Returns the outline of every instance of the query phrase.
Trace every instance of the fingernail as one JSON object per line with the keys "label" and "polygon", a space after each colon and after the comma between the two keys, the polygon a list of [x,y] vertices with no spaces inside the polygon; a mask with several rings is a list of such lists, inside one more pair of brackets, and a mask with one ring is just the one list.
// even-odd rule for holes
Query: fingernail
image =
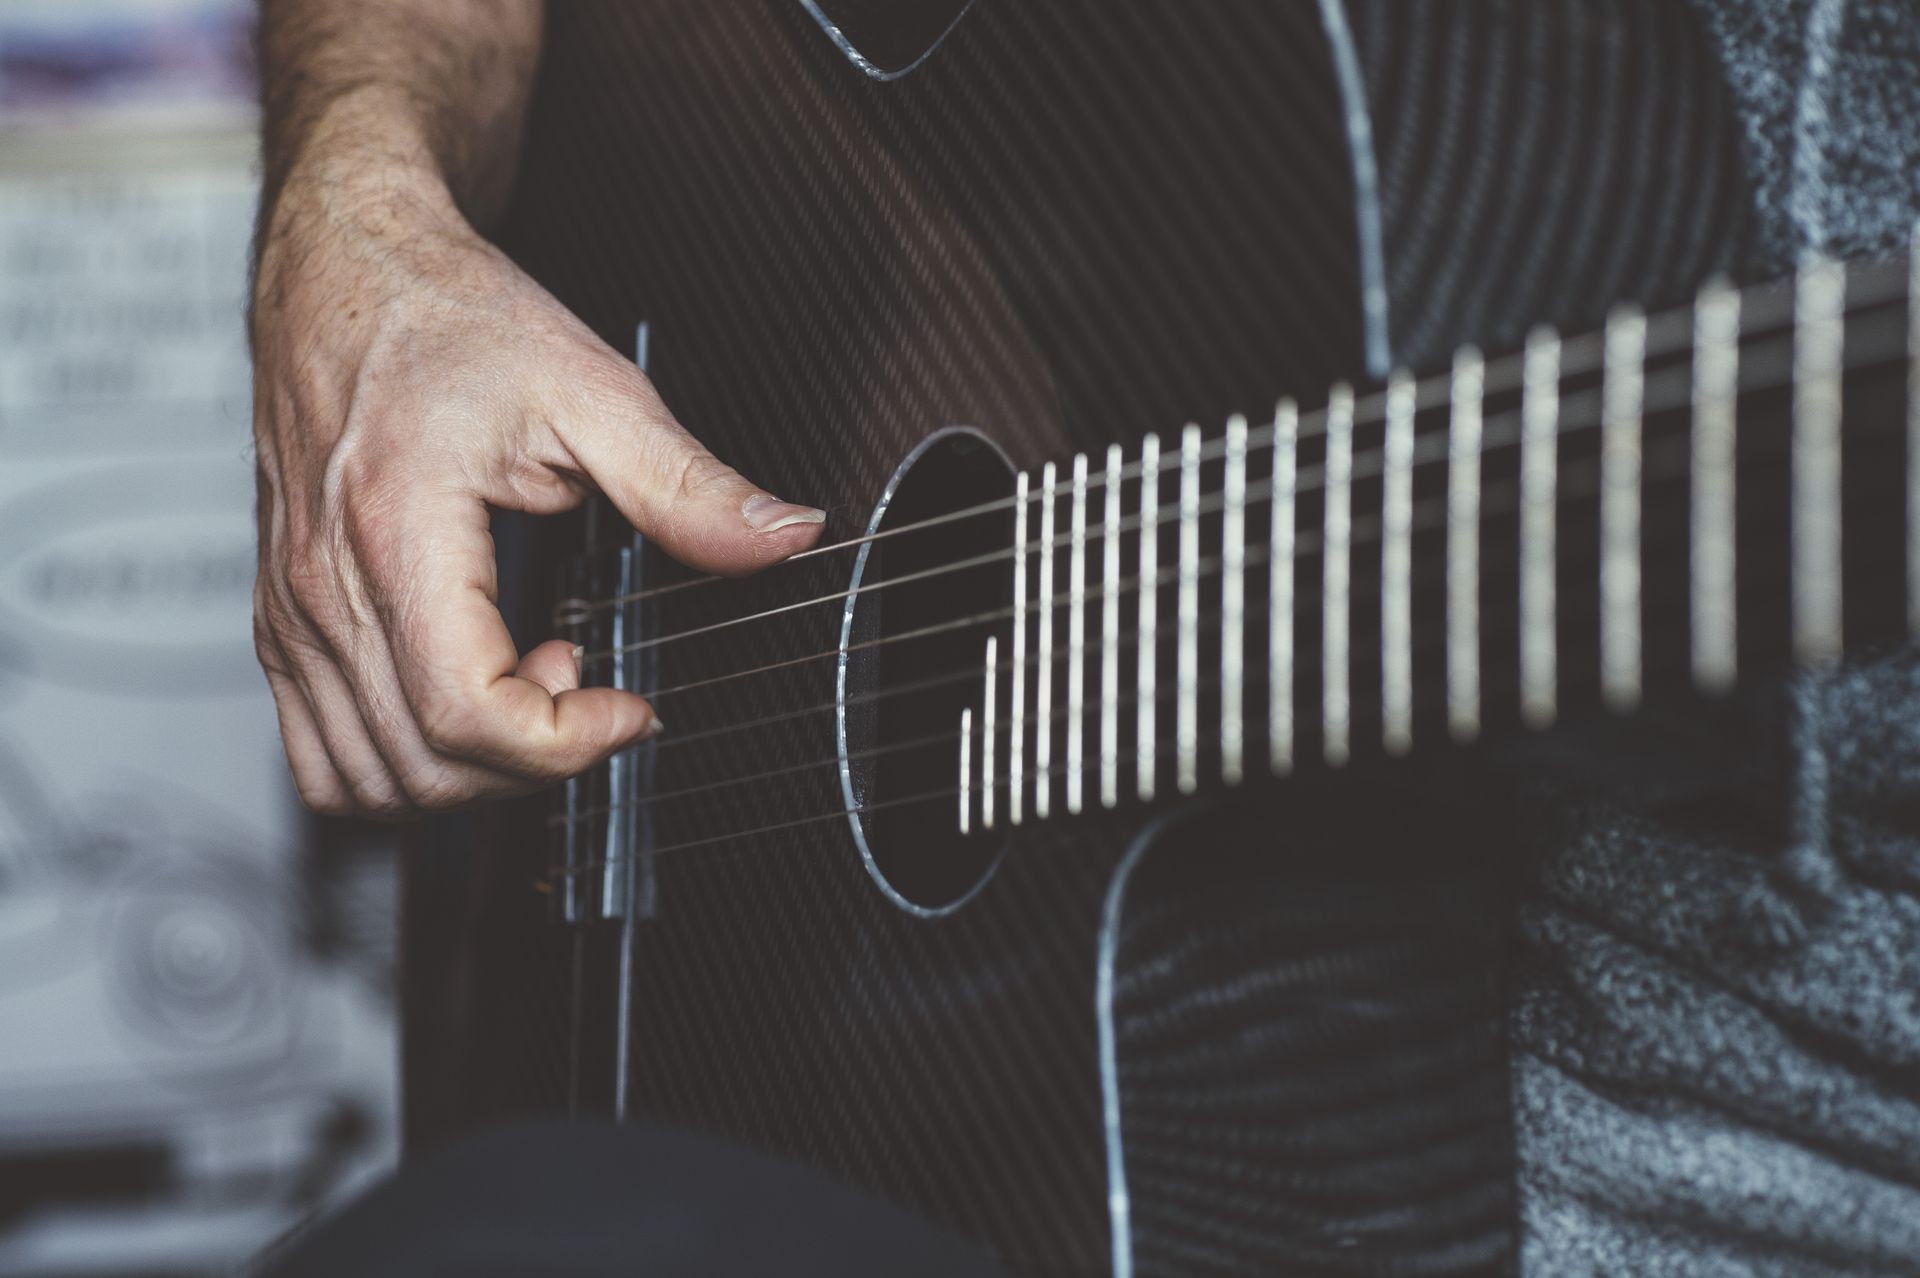
{"label": "fingernail", "polygon": [[653,717],[639,735],[638,740],[647,741],[659,736],[663,730],[663,722],[657,717]]}
{"label": "fingernail", "polygon": [[583,678],[585,649],[583,645],[575,645],[572,650],[572,657],[576,672],[576,678]]}
{"label": "fingernail", "polygon": [[750,527],[761,533],[769,533],[792,525],[824,523],[824,510],[785,502],[764,493],[756,493],[746,499],[741,508],[742,516]]}

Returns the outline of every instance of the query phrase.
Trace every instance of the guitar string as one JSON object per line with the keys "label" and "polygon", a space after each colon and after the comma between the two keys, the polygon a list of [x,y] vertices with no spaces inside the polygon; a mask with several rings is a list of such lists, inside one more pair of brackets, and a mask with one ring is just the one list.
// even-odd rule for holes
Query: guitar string
{"label": "guitar string", "polygon": [[[547,823],[558,828],[613,811],[640,809],[682,793],[705,791],[749,783],[771,776],[786,774],[803,769],[839,763],[838,754],[831,758],[723,780],[614,805],[600,805],[572,814],[555,814]],[[1496,518],[1517,508],[1519,486],[1516,480],[1488,486],[1484,514]],[[1598,459],[1589,459],[1562,471],[1563,489],[1576,489],[1575,480],[1587,480],[1587,491],[1576,491],[1575,496],[1590,496],[1598,492]],[[1597,539],[1590,544],[1582,543],[1577,553],[1564,557],[1564,568],[1577,571],[1597,563],[1600,549]],[[1690,470],[1684,463],[1651,467],[1646,476],[1649,486],[1686,478]],[[957,740],[959,733],[951,732],[896,745],[892,749],[901,750]],[[1296,662],[1296,675],[1310,675],[1319,669],[1317,654],[1303,652]],[[1517,565],[1504,563],[1484,580],[1482,585],[1499,582],[1517,573]],[[1369,544],[1376,529],[1356,523],[1354,544]],[[1415,651],[1426,651],[1443,637],[1430,632],[1423,635]],[[1646,549],[1654,549],[1685,534],[1679,531],[1647,542]],[[794,713],[790,717],[836,709],[837,701]],[[1680,453],[1679,441],[1669,441],[1674,447],[1659,450],[1656,456],[1661,459]],[[958,676],[974,681],[982,677],[979,667],[958,672]],[[1417,523],[1416,532],[1443,525],[1443,518]],[[1114,704],[1124,707],[1137,704],[1137,698],[1122,698]],[[1217,633],[1220,624],[1210,621],[1204,633]],[[1070,712],[1064,710],[1049,716],[1056,723]],[[1174,689],[1155,698],[1156,702],[1178,694]],[[1370,656],[1378,650],[1367,646],[1356,651]],[[1445,506],[1437,497],[1428,503],[1430,508]],[[1257,566],[1263,558],[1250,557],[1248,567]],[[1063,653],[1052,658],[1056,666],[1066,659]],[[1128,636],[1126,645],[1133,648],[1138,637]],[[1042,774],[1037,770],[1025,774],[1028,779]],[[1201,575],[1207,580],[1216,574],[1210,570]],[[1255,680],[1248,686],[1256,690],[1262,681]],[[1574,607],[1593,602],[1582,598]],[[1210,681],[1205,688],[1217,688],[1218,684]],[[1028,665],[1037,664],[1037,658],[1029,658]],[[896,689],[901,695],[910,690]],[[889,695],[883,690],[877,697]]]}
{"label": "guitar string", "polygon": [[[1039,538],[949,564],[730,619],[694,629],[582,654],[581,665],[597,664],[681,638],[708,633],[821,604],[842,601],[898,584],[924,580],[1010,560],[1023,550],[1031,552],[1050,545],[1056,550],[1071,547],[1071,531],[1047,539]],[[1433,432],[1416,443],[1412,461],[1415,469],[1446,459],[1446,440],[1443,432]],[[1325,469],[1317,464],[1298,468],[1292,492],[1295,496],[1319,491],[1317,481]],[[1501,417],[1484,452],[1518,444],[1518,433],[1508,428],[1519,418],[1517,412],[1511,421]],[[1356,458],[1351,472],[1354,482],[1378,475],[1383,452],[1368,452]],[[780,668],[783,663],[640,695],[651,697]],[[1263,481],[1248,484],[1244,502],[1251,507],[1272,499],[1272,483]],[[1170,527],[1182,512],[1178,500],[1155,506],[1159,527]],[[1206,494],[1201,503],[1199,514],[1218,513],[1224,506],[1224,491]],[[1138,512],[1120,520],[1121,533],[1140,530],[1145,516]],[[1084,536],[1089,546],[1105,542],[1106,531],[1089,527]],[[1163,463],[1163,470],[1179,470],[1176,452]],[[840,652],[837,647],[799,660],[820,659]],[[1563,434],[1590,427],[1598,422],[1567,427]],[[1038,600],[1037,605],[1066,599],[1063,594],[1052,601]],[[924,637],[919,633],[894,639]],[[983,614],[978,620],[995,619]]]}
{"label": "guitar string", "polygon": [[[836,593],[820,596],[626,645],[585,654],[581,661],[604,661],[616,656],[644,650],[677,640],[695,637],[810,607],[874,593],[887,587],[921,581],[1009,560],[1023,547],[1014,546],[899,575]],[[1271,485],[1249,485],[1247,500],[1251,503],[1271,497]],[[1216,513],[1224,507],[1224,494],[1212,494],[1211,501],[1200,513]],[[1120,532],[1137,531],[1142,516],[1137,514],[1121,523]],[[1063,533],[1052,539],[1050,544],[1057,549],[1070,546],[1071,533]],[[1169,513],[1178,516],[1180,506],[1174,503],[1157,508],[1163,520]],[[1024,548],[1031,550],[1050,543],[1043,541],[1024,542]],[[1084,536],[1090,543],[1096,537],[1090,529]]]}
{"label": "guitar string", "polygon": [[[771,721],[788,720],[838,709],[838,699],[744,724],[719,727],[685,738],[661,743],[658,749],[690,741],[727,736]],[[980,677],[978,668],[969,667],[912,684],[847,699],[850,705],[904,695],[939,684]],[[1577,491],[1576,480],[1583,477],[1592,483],[1597,477],[1597,463],[1590,459],[1563,471],[1561,489],[1563,498],[1592,495]],[[1444,520],[1444,499],[1432,496],[1416,507],[1413,531],[1428,531]],[[1517,487],[1512,481],[1493,487],[1486,495],[1490,504],[1484,514],[1492,517],[1511,509]],[[1354,527],[1356,544],[1369,545],[1380,530],[1378,517],[1368,516]],[[977,617],[963,618],[942,627],[948,629],[1008,616],[1010,608]],[[1648,475],[1649,482],[1661,482],[1675,474],[1685,474],[1685,462],[1672,471]],[[1219,560],[1209,558],[1198,575],[1209,580],[1219,567]],[[1156,583],[1171,580],[1177,570],[1169,569],[1156,576]],[[1255,550],[1247,567],[1258,566],[1266,556]],[[1068,594],[1061,594],[1039,603],[1052,603],[1055,611]],[[1096,599],[1104,595],[1104,586],[1092,588],[1089,593]],[[1129,591],[1138,586],[1137,579],[1130,579],[1120,587]],[[1677,451],[1681,440],[1667,440],[1664,444]],[[740,783],[754,778],[735,778],[718,784]],[[1312,542],[1314,530],[1308,530],[1303,540]],[[1313,544],[1303,554],[1315,553]],[[1596,472],[1583,476],[1583,470]],[[1055,657],[1055,664],[1065,657]]]}
{"label": "guitar string", "polygon": [[[950,804],[963,792],[960,786],[951,786],[851,807],[843,804],[831,810],[751,828],[692,839],[626,855],[594,859],[571,866],[555,866],[532,884],[537,891],[550,892],[554,883],[580,877],[613,866],[720,844],[733,843],[781,831],[909,806],[937,803]],[[1685,653],[1661,653],[1646,665],[1649,675],[1666,673],[1687,663]],[[1044,769],[1029,769],[1019,778],[1022,785],[1042,777],[1064,776],[1068,766],[1064,761]],[[1177,753],[1178,741],[1168,740],[1155,747],[1150,755],[1157,761]],[[1012,787],[1013,777],[997,779],[993,789],[997,795]],[[1121,763],[1140,757],[1138,751],[1122,752],[1116,758]],[[1178,694],[1164,691],[1154,697],[1156,702]],[[1504,673],[1508,667],[1503,664],[1490,669]],[[1125,705],[1136,705],[1139,698],[1128,698]],[[1096,763],[1105,756],[1094,755]],[[1010,833],[1013,827],[999,827]],[[949,739],[958,740],[958,732]]]}
{"label": "guitar string", "polygon": [[[939,802],[949,804],[962,793],[961,787],[952,786],[857,806],[841,805],[829,811],[741,830],[688,840],[627,855],[595,859],[572,866],[555,866],[534,884],[537,890],[550,891],[552,883],[582,876],[607,867],[717,844],[736,842],[771,833],[901,807]],[[1646,664],[1647,675],[1663,675],[1688,663],[1685,653],[1661,651]],[[1064,761],[1046,769],[1032,768],[1019,777],[1022,785],[1039,778],[1063,775],[1068,769]],[[1157,761],[1177,752],[1179,742],[1168,740],[1155,747],[1150,755]],[[1010,788],[1015,778],[1007,777],[995,781],[994,790],[997,795]],[[1140,757],[1137,751],[1121,751],[1116,760],[1121,763]],[[1508,672],[1508,662],[1488,667],[1491,674]],[[1178,693],[1164,691],[1155,696],[1156,703]],[[1138,705],[1138,697],[1125,699],[1126,706]],[[1098,754],[1093,757],[1096,763],[1106,756]],[[959,733],[953,733],[948,740],[958,740]],[[625,803],[622,809],[637,806]]]}
{"label": "guitar string", "polygon": [[[749,784],[805,770],[838,765],[844,758],[849,761],[876,758],[957,740],[958,732],[949,731],[862,750],[815,758],[805,762],[647,795],[635,800],[614,804],[596,805],[570,812],[552,814],[546,822],[551,827],[560,827],[614,812],[650,808],[662,802],[736,786]],[[1072,712],[1064,707],[1048,716],[1051,722],[1063,722]],[[1066,662],[1066,653],[1051,658],[1050,664],[1057,668]],[[1220,626],[1216,623],[1201,629],[1204,634],[1216,633]],[[1007,736],[1012,729],[1009,723],[996,732],[996,736]],[[980,671],[965,672],[970,681],[979,681]],[[1135,703],[1122,698],[1113,703],[1118,707]],[[1163,700],[1175,693],[1170,690],[1159,695],[1155,700]],[[1122,646],[1130,650],[1135,644],[1131,637]],[[1029,658],[1025,665],[1037,665],[1037,658]],[[836,702],[826,708],[837,708]]]}
{"label": "guitar string", "polygon": [[966,680],[978,680],[979,670],[962,668],[879,691],[838,698],[797,709],[684,734],[676,733],[652,743],[657,750],[680,747],[763,727],[835,709],[843,703],[850,706],[870,703],[891,695],[907,695]]}
{"label": "guitar string", "polygon": [[[581,658],[582,668],[683,638],[700,635],[826,603],[839,602],[895,584],[932,579],[946,572],[965,571],[1012,558],[1023,548],[1018,546],[983,554],[955,564],[928,569],[681,632],[585,653]],[[1645,376],[1645,418],[1691,406],[1691,368],[1679,366]],[[1600,388],[1595,387],[1561,397],[1557,434],[1563,440],[1598,427],[1604,407]],[[1777,343],[1762,353],[1767,363],[1754,383],[1745,381],[1758,360],[1747,360],[1736,399],[1785,387],[1792,379],[1765,376],[1783,368],[1791,374],[1792,350]],[[1524,415],[1520,406],[1486,419],[1481,454],[1484,458],[1519,444]],[[836,647],[802,657],[639,694],[645,697],[663,696],[837,655],[843,649]],[[1412,470],[1447,460],[1446,433],[1435,431],[1416,442]],[[1382,473],[1385,451],[1373,450],[1355,457],[1352,478],[1356,482]],[[1904,352],[1893,361],[1857,357],[1843,367],[1856,374],[1904,358]],[[1271,483],[1248,484],[1247,505],[1271,500]],[[1224,494],[1214,491],[1206,496],[1202,514],[1220,511]],[[1155,507],[1162,517],[1180,514],[1177,502]],[[1123,531],[1136,531],[1141,524],[1138,512],[1123,522]],[[1309,465],[1298,473],[1316,480],[1322,475],[1323,467]],[[1294,495],[1318,491],[1317,483],[1295,483]],[[1104,541],[1104,530],[1087,529],[1088,545]],[[914,632],[881,640],[885,642],[924,637],[926,632]],[[1070,532],[1050,539],[1055,549],[1070,543]],[[1041,539],[1025,543],[1026,550],[1049,543]],[[1853,355],[1859,356],[1862,339],[1852,344]]]}
{"label": "guitar string", "polygon": [[[956,731],[948,731],[911,743],[900,743],[890,748],[894,751],[958,742],[961,734]],[[628,858],[611,858],[554,871],[551,877],[562,877],[615,863]],[[617,811],[631,811],[647,806],[645,800],[595,808],[585,815],[605,815]],[[1021,778],[1023,784],[1044,775],[1062,775],[1069,768],[1063,763],[1043,770],[1035,768],[1024,771]],[[907,797],[893,802],[930,801],[933,797],[955,798],[961,792],[957,786],[945,790]],[[1152,698],[1157,704],[1177,699],[1178,690],[1168,686],[1157,691]],[[1128,696],[1115,703],[1117,709],[1130,709],[1141,703],[1139,696]],[[1071,713],[1063,707],[1049,715],[1049,721],[1056,724],[1067,721]],[[996,793],[1005,792],[1013,783],[1013,777],[997,778],[994,785]],[[567,818],[557,815],[548,819],[548,827],[557,829],[569,824]],[[837,758],[781,770],[785,772],[805,767],[820,767],[839,762]],[[1201,692],[1217,691],[1219,680],[1207,680],[1198,685]],[[850,809],[843,805],[835,810],[835,815],[871,810],[865,807]],[[1113,756],[1117,762],[1136,757],[1136,752],[1130,750]],[[1002,725],[996,732],[996,740],[1009,736],[1010,725]],[[1096,753],[1090,760],[1097,763],[1104,757]],[[886,753],[886,747],[869,753]],[[815,818],[802,818],[798,824]]]}
{"label": "guitar string", "polygon": [[[1843,320],[1857,321],[1873,311],[1905,300],[1909,283],[1905,256],[1867,261],[1849,267]],[[1793,332],[1795,287],[1789,278],[1743,290],[1741,346]],[[1006,497],[797,553],[769,570],[904,534],[1012,509],[1020,499]],[[1644,360],[1650,362],[1692,350],[1694,305],[1687,304],[1648,315]],[[570,610],[570,625],[592,613],[704,585],[738,582],[739,578],[707,575],[599,599],[562,599],[554,611]],[[1605,333],[1586,333],[1562,339],[1560,384],[1602,371]],[[1511,353],[1486,361],[1483,388],[1486,399],[1518,390],[1523,386],[1525,353]],[[1414,384],[1414,410],[1417,415],[1448,405],[1451,391],[1449,373],[1423,377]],[[1379,389],[1355,400],[1354,426],[1374,425],[1385,419],[1386,392]],[[1301,442],[1324,433],[1325,407],[1301,411],[1297,429]],[[1272,426],[1250,427],[1246,444],[1250,451],[1272,446]],[[1202,465],[1225,456],[1225,442],[1216,436],[1202,447]],[[1121,480],[1138,478],[1140,465],[1137,460],[1122,467]],[[1063,481],[1050,489],[1055,497],[1071,492],[1071,481]],[[1041,500],[1050,490],[1037,486],[1030,489],[1028,502]],[[1179,469],[1180,461],[1172,455],[1162,460],[1162,471]],[[1103,488],[1105,475],[1089,476],[1089,488]]]}
{"label": "guitar string", "polygon": [[[665,801],[756,782],[809,769],[839,765],[843,757],[838,753],[800,763],[651,794],[630,802],[593,806],[548,817],[549,827],[560,827],[612,812],[650,808]],[[742,724],[656,743],[656,749],[727,736],[755,727],[835,711],[844,703],[840,698]],[[863,704],[908,695],[955,682],[978,682],[982,669],[969,667],[924,680],[843,699],[846,705]],[[847,760],[866,759],[957,741],[958,732],[944,732],[844,755]],[[1317,653],[1305,653],[1296,658],[1296,675],[1311,675],[1319,669]],[[1575,570],[1597,561],[1597,553],[1567,556],[1566,566]],[[1116,652],[1136,649],[1139,636],[1131,633],[1116,637]],[[1493,584],[1517,573],[1517,565],[1504,565],[1484,579]],[[1510,495],[1494,488],[1489,513],[1497,516],[1511,510],[1497,499]],[[1415,653],[1430,649],[1442,636],[1425,632],[1415,644]],[[1071,652],[1065,647],[1048,659],[1047,664],[1056,669],[1069,663]],[[1244,561],[1247,569],[1261,566],[1269,556],[1255,548]],[[1212,636],[1221,630],[1221,621],[1210,619],[1200,624],[1199,635]],[[1049,715],[1050,722],[1061,722],[1071,716],[1071,709],[1063,708]],[[1160,583],[1174,582],[1179,570],[1170,568],[1157,576]],[[1120,697],[1113,704],[1120,709],[1138,704],[1138,697]],[[1156,702],[1177,697],[1178,689],[1171,686],[1155,697]],[[1090,603],[1105,593],[1101,587],[1089,587],[1085,595]],[[1017,664],[1031,670],[1042,663],[1037,654]],[[1422,532],[1443,526],[1442,521],[1432,520],[1413,529]],[[1265,681],[1257,676],[1245,684],[1256,693]],[[1217,690],[1218,681],[1203,681],[1199,691]],[[1121,582],[1122,593],[1132,593],[1138,581]],[[1199,573],[1199,580],[1211,580],[1217,574],[1210,568]],[[1013,728],[1009,721],[995,735],[1007,736]],[[1006,661],[1000,667],[1009,674],[1016,663]],[[1669,476],[1655,476],[1654,483],[1667,482]],[[1219,560],[1202,561],[1218,568]],[[1597,544],[1583,549],[1597,552]]]}
{"label": "guitar string", "polygon": [[[719,842],[730,842],[748,838],[755,835],[818,821],[837,819],[848,814],[849,810],[858,812],[875,811],[917,803],[932,802],[939,799],[951,799],[962,792],[957,788],[948,788],[944,790],[909,796],[851,809],[842,804],[830,812],[746,831],[736,831],[657,849],[651,849],[640,855],[660,855],[670,851]],[[566,873],[569,878],[585,870],[596,867],[589,865],[569,868]],[[1021,778],[1022,783],[1041,774],[1037,770]],[[1763,388],[1741,386],[1740,394]],[[1668,478],[1671,474],[1663,469],[1659,478]],[[1644,410],[1649,414],[1664,410],[1657,408]],[[1154,753],[1155,758],[1166,751],[1157,749]],[[1049,768],[1045,771],[1050,775],[1058,769]],[[1650,479],[1654,477],[1650,472],[1645,478]],[[1686,473],[1683,466],[1679,473]],[[1774,385],[1786,385],[1784,381]],[[1863,367],[1868,365],[1862,364],[1853,367]],[[642,805],[649,800],[640,800]]]}

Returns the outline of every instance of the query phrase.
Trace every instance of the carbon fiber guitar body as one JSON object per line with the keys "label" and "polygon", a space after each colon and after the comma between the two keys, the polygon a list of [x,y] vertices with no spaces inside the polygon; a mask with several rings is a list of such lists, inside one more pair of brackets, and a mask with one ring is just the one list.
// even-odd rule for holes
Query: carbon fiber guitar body
{"label": "carbon fiber guitar body", "polygon": [[[1645,0],[1439,6],[1262,0],[1173,5],[977,0],[950,24],[922,4],[904,35],[876,7],[698,0],[556,4],[507,247],[617,349],[648,326],[648,370],[678,417],[721,456],[776,494],[828,508],[827,542],[860,535],[901,461],[943,427],[974,427],[1018,469],[1298,397],[1317,404],[1331,381],[1435,364],[1463,340],[1512,346],[1535,320],[1581,327],[1623,297],[1658,304],[1742,263],[1744,191],[1714,67],[1681,7]],[[848,821],[835,741],[836,660],[845,618],[828,603],[652,648],[642,680],[659,698],[668,729],[641,792],[680,796],[649,809],[648,859],[631,921],[560,919],[549,871],[552,802],[513,804],[442,826],[412,865],[407,891],[407,1110],[415,1149],[505,1117],[574,1109],[710,1130],[817,1165],[978,1238],[1023,1273],[1156,1273],[1505,1273],[1511,1264],[1514,1207],[1501,986],[1513,829],[1483,770],[1457,757],[1022,827],[981,888],[953,910],[902,909],[870,872]],[[667,593],[645,611],[643,633],[668,635],[848,589],[849,556],[823,555],[734,588]],[[579,528],[507,528],[502,560],[523,640],[547,638]],[[677,569],[642,556],[637,582],[673,583]],[[839,46],[867,38],[885,45],[864,69]],[[875,835],[912,842],[901,820]]]}

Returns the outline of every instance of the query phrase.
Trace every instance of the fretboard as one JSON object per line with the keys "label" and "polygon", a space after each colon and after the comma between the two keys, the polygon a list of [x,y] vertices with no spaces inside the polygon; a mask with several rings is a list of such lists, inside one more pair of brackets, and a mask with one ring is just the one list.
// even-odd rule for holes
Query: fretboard
{"label": "fretboard", "polygon": [[1664,695],[1722,695],[1756,671],[1830,667],[1851,650],[1920,634],[1920,273],[1908,257],[1851,266],[1812,260],[1792,280],[1741,292],[1710,284],[1691,307],[1650,316],[1621,307],[1599,333],[1566,338],[1539,328],[1520,351],[1489,359],[1469,347],[1437,378],[1398,372],[1363,396],[1343,384],[1306,412],[1289,401],[1259,425],[1237,417],[1211,438],[1199,427],[1017,477],[1007,624],[986,640],[978,693],[959,719],[957,818],[964,833],[1176,794],[1549,725],[1576,712],[1628,713]]}

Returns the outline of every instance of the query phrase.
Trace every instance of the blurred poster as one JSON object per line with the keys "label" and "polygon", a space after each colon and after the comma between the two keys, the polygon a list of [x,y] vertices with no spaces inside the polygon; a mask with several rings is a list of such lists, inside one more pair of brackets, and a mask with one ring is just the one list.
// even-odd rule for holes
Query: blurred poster
{"label": "blurred poster", "polygon": [[85,127],[148,132],[213,127],[246,128],[253,118],[252,2],[227,0],[0,0],[0,117],[8,129]]}
{"label": "blurred poster", "polygon": [[0,166],[0,452],[10,457],[99,456],[118,450],[234,449],[246,443],[249,375],[242,319],[255,182],[244,168],[186,166],[166,171],[139,171],[114,158],[89,171],[8,171]]}
{"label": "blurred poster", "polygon": [[393,879],[389,848],[318,846],[284,773],[271,701],[251,657],[253,494],[243,307],[252,200],[248,0],[86,0],[25,4],[0,0],[0,1276],[193,1274],[232,1265],[392,1157],[397,1080],[390,961]]}

